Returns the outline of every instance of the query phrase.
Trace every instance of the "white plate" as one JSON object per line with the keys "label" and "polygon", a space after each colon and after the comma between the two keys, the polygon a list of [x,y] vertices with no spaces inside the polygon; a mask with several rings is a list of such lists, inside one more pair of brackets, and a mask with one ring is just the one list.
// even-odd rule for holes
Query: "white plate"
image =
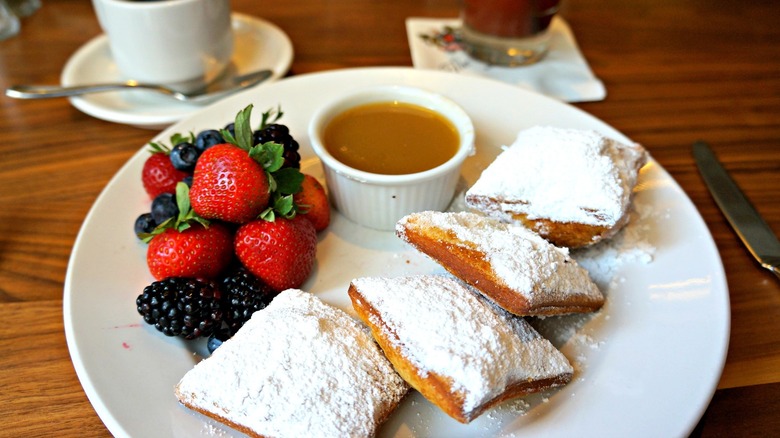
{"label": "white plate", "polygon": [[[538,395],[494,409],[468,425],[461,425],[440,412],[416,393],[409,397],[381,430],[381,436],[562,436],[686,436],[696,424],[714,392],[726,357],[730,315],[724,272],[714,242],[698,212],[683,191],[657,163],[651,162],[642,176],[636,200],[638,215],[630,230],[641,239],[624,238],[626,245],[642,245],[645,255],[655,252],[651,263],[629,260],[615,267],[606,307],[592,316],[545,320],[542,326],[578,368],[573,382],[559,391]],[[95,410],[115,436],[165,436],[231,436],[236,433],[178,405],[171,388],[200,359],[195,352],[203,345],[167,338],[142,322],[133,300],[152,279],[145,264],[145,246],[136,240],[131,229],[136,216],[150,207],[140,182],[141,167],[148,153],[141,149],[113,178],[88,214],[74,247],[65,282],[64,313],[66,335],[75,369]],[[282,104],[284,120],[303,149],[303,170],[321,178],[321,169],[308,144],[306,126],[315,108],[354,87],[379,84],[411,85],[439,92],[467,109],[476,126],[478,154],[468,159],[463,171],[464,187],[474,182],[480,170],[498,154],[500,145],[510,143],[518,130],[537,124],[594,129],[619,139],[627,139],[602,121],[566,104],[496,81],[439,72],[397,68],[346,70],[298,76],[232,96],[170,127],[154,139],[166,141],[171,134],[224,126],[242,108],[252,102],[257,119],[264,109]],[[336,213],[329,229],[320,236],[316,269],[303,288],[354,315],[345,292],[349,281],[356,276],[440,272],[437,266],[402,243],[391,233],[360,228]]]}
{"label": "white plate", "polygon": [[[93,94],[70,98],[71,103],[79,110],[98,119],[152,129],[161,129],[203,108],[202,105],[181,102],[152,92],[138,91],[119,91]],[[289,69],[293,59],[293,46],[287,35],[277,26],[262,19],[238,13],[232,13],[232,24],[234,35],[234,52],[230,68],[238,74],[243,74],[266,68],[271,69],[273,73],[269,81],[273,81],[284,76]],[[91,40],[74,53],[65,66],[61,75],[61,83],[66,86],[93,83],[120,82],[122,78],[112,57],[106,35],[100,35]]]}

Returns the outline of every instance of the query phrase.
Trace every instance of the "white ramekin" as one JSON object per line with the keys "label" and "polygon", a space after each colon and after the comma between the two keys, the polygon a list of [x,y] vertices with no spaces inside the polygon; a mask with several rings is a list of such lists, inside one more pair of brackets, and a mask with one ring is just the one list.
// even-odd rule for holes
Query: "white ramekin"
{"label": "white ramekin", "polygon": [[[417,88],[402,86],[377,86],[359,90],[343,96],[327,104],[315,113],[309,124],[309,136],[312,148],[322,162],[331,199],[336,209],[349,219],[363,226],[381,230],[393,230],[397,221],[402,217],[413,212],[432,210],[440,211],[446,209],[453,198],[462,165],[465,159],[474,153],[474,128],[471,120],[464,110],[452,101],[438,94]],[[390,175],[370,173],[352,168],[335,159],[325,148],[322,141],[322,135],[325,128],[334,117],[350,108],[371,103],[396,101],[418,105],[436,112],[451,121],[458,131],[460,143],[455,155],[445,163],[427,171],[401,175]]]}

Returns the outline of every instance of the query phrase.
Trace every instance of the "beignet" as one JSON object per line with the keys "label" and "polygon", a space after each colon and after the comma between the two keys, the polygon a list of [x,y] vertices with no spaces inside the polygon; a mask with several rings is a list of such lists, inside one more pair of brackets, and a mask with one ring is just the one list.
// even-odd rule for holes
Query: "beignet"
{"label": "beignet", "polygon": [[412,213],[398,221],[396,229],[397,235],[434,260],[454,275],[470,284],[504,309],[516,315],[549,315],[595,311],[604,304],[604,296],[585,270],[569,255],[568,249],[555,246],[521,225],[509,224],[471,212],[428,212]]}
{"label": "beignet", "polygon": [[267,308],[257,312],[236,334],[186,374],[174,389],[181,404],[253,436],[272,437],[370,437],[375,435],[377,428],[396,407],[409,388],[393,368],[373,339],[367,328],[341,310],[324,303],[313,295],[299,290],[286,290],[276,297]]}
{"label": "beignet", "polygon": [[633,191],[637,183],[639,169],[647,162],[647,152],[637,143],[625,144],[606,137],[594,131],[537,126],[520,132],[515,142],[505,150],[484,170],[479,178],[466,194],[465,201],[468,206],[503,221],[516,221],[535,231],[556,245],[572,248],[587,246],[612,236],[626,224]]}
{"label": "beignet", "polygon": [[349,295],[359,316],[371,329],[373,335],[400,375],[430,401],[459,422],[468,423],[489,408],[512,398],[566,384],[571,380],[573,369],[567,359],[523,319],[510,314],[497,307],[460,280],[449,276],[433,275],[419,275],[395,278],[369,277],[354,279],[349,288]]}

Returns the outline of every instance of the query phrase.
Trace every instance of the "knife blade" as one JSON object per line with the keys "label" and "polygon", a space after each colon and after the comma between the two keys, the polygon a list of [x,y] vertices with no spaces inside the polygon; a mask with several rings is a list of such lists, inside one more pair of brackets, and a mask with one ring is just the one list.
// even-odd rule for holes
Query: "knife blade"
{"label": "knife blade", "polygon": [[771,271],[780,278],[780,243],[772,230],[754,207],[718,160],[708,144],[702,141],[697,141],[693,146],[693,155],[703,179],[720,209],[745,246],[761,266]]}

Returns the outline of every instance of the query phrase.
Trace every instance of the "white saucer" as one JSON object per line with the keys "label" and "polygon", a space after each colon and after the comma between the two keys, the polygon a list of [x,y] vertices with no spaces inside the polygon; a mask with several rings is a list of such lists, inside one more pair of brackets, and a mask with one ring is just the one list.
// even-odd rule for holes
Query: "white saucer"
{"label": "white saucer", "polygon": [[[71,102],[78,110],[99,119],[151,129],[160,129],[177,121],[202,108],[202,105],[181,102],[148,91],[116,91],[69,98]],[[265,68],[270,68],[274,72],[268,82],[277,80],[286,74],[293,60],[293,46],[285,32],[275,25],[262,19],[238,13],[232,13],[232,25],[234,33],[234,52],[230,68],[241,74]],[[106,35],[101,35],[91,40],[74,53],[65,66],[61,75],[61,83],[66,86],[90,83],[100,83],[121,81],[122,79],[111,54]]]}

